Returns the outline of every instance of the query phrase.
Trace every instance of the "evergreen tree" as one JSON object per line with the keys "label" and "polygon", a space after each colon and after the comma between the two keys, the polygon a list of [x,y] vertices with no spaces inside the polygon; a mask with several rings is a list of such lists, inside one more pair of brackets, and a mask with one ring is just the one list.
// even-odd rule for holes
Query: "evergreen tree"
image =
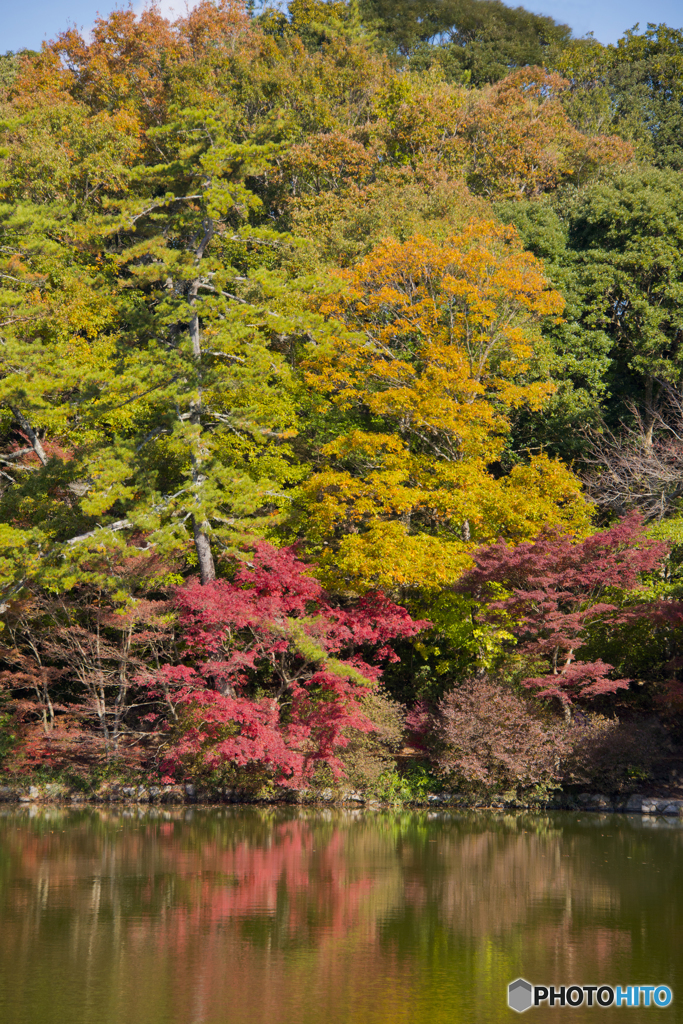
{"label": "evergreen tree", "polygon": [[572,32],[567,25],[559,24],[549,17],[533,14],[521,7],[512,8],[497,0],[364,0],[362,9],[370,24],[376,27],[380,39],[389,50],[410,58],[411,65],[417,69],[437,64],[442,66],[448,78],[454,81],[467,81],[476,86],[497,81],[514,69],[530,65],[541,65],[554,58],[569,41]]}
{"label": "evergreen tree", "polygon": [[616,45],[603,47],[593,40],[574,42],[554,58],[557,66],[573,83],[572,93],[567,98],[567,108],[576,125],[583,131],[614,132],[634,143],[641,158],[661,168],[682,169],[683,163],[683,30],[649,23],[644,32],[638,32],[638,25],[626,32]]}

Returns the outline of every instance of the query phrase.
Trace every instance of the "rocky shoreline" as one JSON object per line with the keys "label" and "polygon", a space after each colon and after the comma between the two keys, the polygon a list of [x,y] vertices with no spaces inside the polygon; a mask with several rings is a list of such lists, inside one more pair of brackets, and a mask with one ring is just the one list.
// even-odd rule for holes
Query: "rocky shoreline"
{"label": "rocky shoreline", "polygon": [[[257,795],[238,789],[205,790],[192,785],[142,786],[111,784],[102,785],[96,791],[85,793],[58,783],[48,783],[39,785],[0,785],[0,804],[24,804],[99,805],[106,804],[217,805],[224,804],[339,805],[362,805],[370,809],[381,809],[392,805],[357,791],[310,790],[288,791],[268,796]],[[510,801],[501,796],[488,799],[476,799],[462,794],[445,792],[427,795],[423,798],[403,801],[403,805],[419,808],[439,807],[457,809],[531,809],[633,814],[683,817],[683,799],[675,799],[669,796],[645,796],[637,794],[608,795],[597,793],[555,794],[544,803],[528,803],[518,800]]]}

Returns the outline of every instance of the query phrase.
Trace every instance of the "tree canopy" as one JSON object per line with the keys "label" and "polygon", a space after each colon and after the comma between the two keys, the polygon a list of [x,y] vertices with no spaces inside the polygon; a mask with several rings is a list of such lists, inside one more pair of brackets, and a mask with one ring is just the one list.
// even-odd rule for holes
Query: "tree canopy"
{"label": "tree canopy", "polygon": [[[0,722],[12,722],[12,743],[0,743],[18,772],[117,762],[130,771],[303,786],[373,766],[374,779],[386,771],[407,711],[429,698],[444,737],[496,694],[511,730],[529,708],[529,752],[570,743],[556,697],[616,715],[676,706],[681,549],[677,400],[683,381],[680,31],[663,25],[631,30],[614,47],[572,38],[567,26],[495,0],[293,0],[285,11],[228,0],[206,0],[173,21],[154,6],[101,15],[87,36],[72,28],[41,48],[0,58]],[[618,514],[635,508],[658,524],[655,542]],[[607,612],[640,609],[612,630]]]}

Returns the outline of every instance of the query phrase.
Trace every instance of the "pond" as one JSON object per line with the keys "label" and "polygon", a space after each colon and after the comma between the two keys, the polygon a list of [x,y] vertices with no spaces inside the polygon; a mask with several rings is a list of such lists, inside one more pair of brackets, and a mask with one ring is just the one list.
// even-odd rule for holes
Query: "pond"
{"label": "pond", "polygon": [[[653,1009],[647,1019],[683,1020],[683,962],[678,947],[683,926],[683,822],[622,815],[516,814],[347,811],[226,806],[221,808],[71,809],[28,807],[0,810],[0,1020],[5,1024],[400,1024],[486,1024],[520,1018],[507,1008],[507,984],[520,976],[537,985],[669,985],[674,999],[667,1008]],[[645,1011],[583,1007],[532,1008],[524,1020],[641,1019]]]}

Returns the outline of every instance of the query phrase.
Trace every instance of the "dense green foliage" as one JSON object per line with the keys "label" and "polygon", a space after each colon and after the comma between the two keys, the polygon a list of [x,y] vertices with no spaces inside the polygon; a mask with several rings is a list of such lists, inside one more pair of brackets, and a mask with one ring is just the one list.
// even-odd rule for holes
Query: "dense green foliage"
{"label": "dense green foliage", "polygon": [[[583,544],[617,513],[639,510],[655,527],[629,520],[634,552],[646,544],[643,528],[668,545],[655,562],[630,566],[569,645],[573,671],[600,663],[600,687],[582,705],[602,743],[607,721],[658,715],[670,744],[679,727],[681,405],[674,398],[683,388],[682,34],[665,26],[627,33],[616,47],[571,38],[567,26],[491,0],[384,3],[383,0],[292,0],[287,12],[208,0],[171,24],[153,8],[99,19],[88,41],[72,28],[37,53],[6,55],[0,62],[0,753],[6,771],[157,771],[177,748],[194,749],[190,727],[158,680],[186,668],[188,679],[204,678],[178,625],[188,586],[200,620],[217,578],[238,591],[255,545],[293,546],[341,616],[369,595],[398,604],[424,626],[373,635],[386,670],[362,690],[375,731],[338,729],[348,776],[390,787],[387,751],[395,752],[405,708],[456,706],[449,697],[460,686],[503,687],[516,722],[528,705],[530,729],[562,736],[567,778],[590,776],[590,742],[576,739],[545,685],[545,698],[530,698],[527,683],[538,676],[513,600],[506,619],[490,615],[516,584],[504,578],[486,597],[461,585],[481,545]],[[278,755],[284,765],[309,759],[303,728],[292,728],[301,639],[322,627],[310,610],[301,634],[276,623],[272,648],[248,669],[248,696],[240,696],[241,718],[220,717],[221,749],[237,749],[253,723],[243,708],[275,695],[275,732],[303,746]],[[227,616],[225,650],[236,659],[224,688],[225,701],[245,693],[237,652],[252,649],[238,610]],[[312,680],[308,715],[325,722],[326,686],[317,686],[315,646],[304,652]],[[604,497],[619,476],[619,500]]]}
{"label": "dense green foliage", "polygon": [[408,56],[411,68],[418,70],[433,66],[442,66],[445,76],[452,81],[467,81],[476,86],[497,81],[505,76],[512,68],[547,64],[569,41],[572,31],[565,25],[557,24],[552,18],[533,14],[521,7],[512,8],[497,0],[431,0],[365,0],[360,6],[370,26],[374,27],[380,43],[388,52]]}

